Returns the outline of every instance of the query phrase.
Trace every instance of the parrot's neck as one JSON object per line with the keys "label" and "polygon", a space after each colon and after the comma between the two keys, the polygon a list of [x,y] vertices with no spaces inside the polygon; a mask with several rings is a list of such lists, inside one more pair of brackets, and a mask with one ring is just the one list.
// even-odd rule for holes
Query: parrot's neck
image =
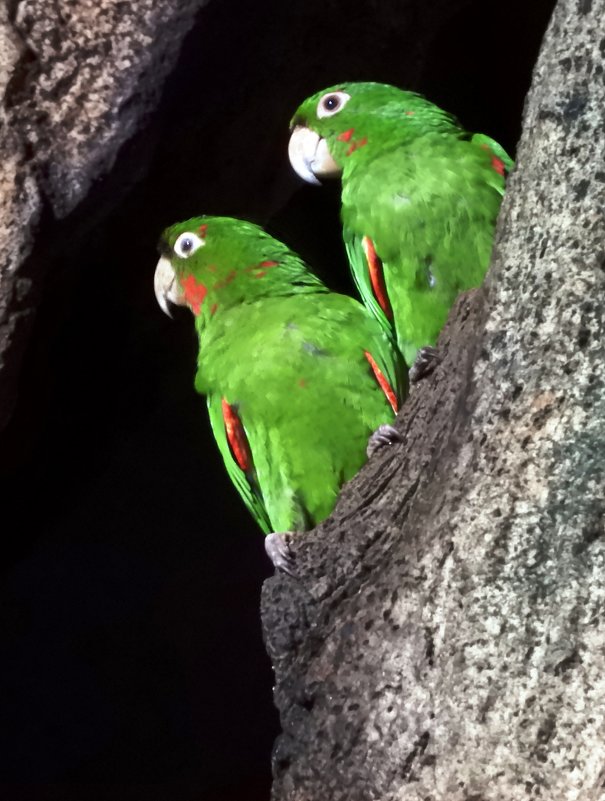
{"label": "parrot's neck", "polygon": [[[377,157],[383,157],[390,152],[399,151],[403,148],[415,146],[426,137],[440,136],[463,138],[467,135],[452,116],[438,110],[428,115],[425,111],[422,116],[405,116],[401,119],[384,122],[378,127],[369,120],[360,120],[358,124],[332,137],[329,143],[330,152],[337,164],[341,167],[343,177]],[[412,115],[416,112],[408,112]]]}
{"label": "parrot's neck", "polygon": [[326,286],[303,266],[302,262],[283,262],[272,259],[262,259],[256,263],[218,273],[205,272],[196,276],[190,275],[181,280],[186,302],[196,317],[198,327],[205,328],[215,320],[220,318],[223,312],[239,305],[252,303],[269,298],[289,297],[304,294],[322,294],[328,292]]}

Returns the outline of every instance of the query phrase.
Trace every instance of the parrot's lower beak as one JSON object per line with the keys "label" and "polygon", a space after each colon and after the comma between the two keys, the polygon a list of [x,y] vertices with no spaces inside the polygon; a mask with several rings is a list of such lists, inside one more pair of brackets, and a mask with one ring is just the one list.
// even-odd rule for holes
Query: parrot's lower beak
{"label": "parrot's lower beak", "polygon": [[289,157],[292,167],[303,180],[309,183],[317,185],[321,183],[319,178],[340,176],[341,170],[330,154],[326,140],[310,129],[303,126],[296,126],[291,135],[288,148]]}
{"label": "parrot's lower beak", "polygon": [[178,282],[174,271],[170,262],[167,258],[163,257],[159,259],[154,276],[154,290],[157,301],[163,311],[170,317],[172,317],[169,306],[169,302],[176,305],[186,305],[184,294]]}

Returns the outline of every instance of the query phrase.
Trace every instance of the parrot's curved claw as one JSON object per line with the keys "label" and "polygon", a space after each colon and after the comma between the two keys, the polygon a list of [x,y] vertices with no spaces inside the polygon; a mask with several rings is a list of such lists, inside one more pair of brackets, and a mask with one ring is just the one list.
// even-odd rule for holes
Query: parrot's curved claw
{"label": "parrot's curved claw", "polygon": [[375,452],[386,445],[391,445],[402,441],[402,435],[392,425],[384,424],[378,427],[370,437],[365,451],[370,459]]}
{"label": "parrot's curved claw", "polygon": [[289,532],[281,533],[274,532],[265,537],[265,550],[276,570],[280,570],[293,577],[296,577],[295,564],[295,560],[288,541],[290,534]]}
{"label": "parrot's curved claw", "polygon": [[431,374],[441,360],[438,349],[428,346],[419,349],[413,364],[409,371],[409,379],[411,383],[416,383],[425,377]]}

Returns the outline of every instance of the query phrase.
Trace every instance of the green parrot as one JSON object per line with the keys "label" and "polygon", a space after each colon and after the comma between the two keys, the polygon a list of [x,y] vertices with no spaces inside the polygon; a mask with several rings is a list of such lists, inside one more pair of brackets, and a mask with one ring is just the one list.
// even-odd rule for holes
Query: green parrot
{"label": "green parrot", "polygon": [[363,82],[340,84],[317,93],[303,102],[294,114],[289,149],[290,163],[301,178],[316,185],[325,177],[341,176],[343,237],[354,278],[364,303],[394,337],[409,367],[419,357],[414,369],[418,378],[437,356],[433,347],[459,292],[479,286],[489,265],[494,230],[507,174],[514,164],[501,146],[485,135],[467,133],[455,118],[420,96],[386,84]]}
{"label": "green parrot", "polygon": [[204,216],[176,224],[164,230],[160,243],[161,256],[154,275],[155,295],[162,309],[169,314],[169,304],[186,305],[193,311],[199,342],[195,389],[206,397],[211,427],[230,477],[266,536],[266,549],[275,566],[292,573],[293,559],[288,542],[290,532],[309,529],[327,517],[334,507],[340,487],[355,474],[365,461],[368,437],[378,428],[370,448],[398,438],[390,424],[406,392],[406,371],[390,341],[368,311],[353,298],[331,292],[294,252],[253,223],[231,218]]}

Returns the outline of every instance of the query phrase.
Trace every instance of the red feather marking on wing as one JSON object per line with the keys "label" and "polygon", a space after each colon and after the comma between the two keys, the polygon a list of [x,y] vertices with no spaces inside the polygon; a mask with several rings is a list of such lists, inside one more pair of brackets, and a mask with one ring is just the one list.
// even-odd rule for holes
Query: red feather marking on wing
{"label": "red feather marking on wing", "polygon": [[385,376],[372,356],[368,351],[364,351],[364,354],[370,365],[376,379],[392,408],[396,415],[398,411],[398,405],[396,395]]}
{"label": "red feather marking on wing", "polygon": [[393,319],[393,315],[388,296],[384,279],[382,260],[377,256],[373,241],[365,235],[362,240],[362,245],[368,265],[370,280],[374,294],[380,306],[388,319]]}
{"label": "red feather marking on wing", "polygon": [[504,161],[494,154],[490,147],[486,143],[482,143],[480,147],[488,152],[492,155],[491,162],[493,169],[499,174],[504,177],[506,176],[507,172],[506,167]]}
{"label": "red feather marking on wing", "polygon": [[213,315],[214,315],[218,307],[218,305],[219,304],[215,303],[211,306],[210,310],[210,314]]}
{"label": "red feather marking on wing", "polygon": [[193,312],[196,316],[200,314],[200,310],[207,293],[207,287],[202,283],[197,281],[193,275],[190,275],[181,282],[186,302],[191,308]]}
{"label": "red feather marking on wing", "polygon": [[234,407],[223,398],[222,401],[222,412],[229,446],[240,469],[245,472],[249,470],[251,462],[250,448],[241,422]]}
{"label": "red feather marking on wing", "polygon": [[337,140],[339,141],[346,142],[344,143],[349,142],[354,132],[354,128],[351,128],[337,136]]}
{"label": "red feather marking on wing", "polygon": [[492,166],[496,172],[500,174],[501,176],[505,176],[506,171],[504,162],[498,157],[494,155],[491,160]]}

